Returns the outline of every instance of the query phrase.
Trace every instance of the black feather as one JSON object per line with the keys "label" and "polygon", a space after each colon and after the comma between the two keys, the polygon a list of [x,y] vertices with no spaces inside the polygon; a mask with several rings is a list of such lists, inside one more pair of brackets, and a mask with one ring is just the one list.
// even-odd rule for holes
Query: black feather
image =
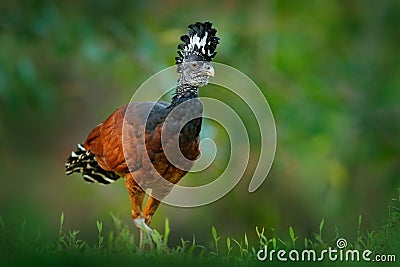
{"label": "black feather", "polygon": [[[189,30],[186,34],[181,36],[180,40],[185,43],[178,44],[178,54],[179,56],[175,58],[177,65],[183,62],[194,61],[210,61],[214,58],[216,54],[215,50],[219,42],[219,38],[216,36],[217,30],[212,27],[212,23],[208,22],[200,23],[202,22],[197,22],[188,26]],[[204,41],[200,43],[194,42],[193,38],[197,36],[197,37]],[[207,33],[207,37],[205,41],[203,40],[205,37]],[[193,43],[190,42],[193,41]]]}
{"label": "black feather", "polygon": [[102,184],[109,184],[115,181],[121,177],[116,173],[111,171],[107,171],[101,168],[98,164],[93,153],[86,151],[82,144],[78,144],[76,150],[72,152],[65,165],[66,170],[66,174],[69,175],[75,172],[82,173],[84,180],[91,183],[96,182]]}

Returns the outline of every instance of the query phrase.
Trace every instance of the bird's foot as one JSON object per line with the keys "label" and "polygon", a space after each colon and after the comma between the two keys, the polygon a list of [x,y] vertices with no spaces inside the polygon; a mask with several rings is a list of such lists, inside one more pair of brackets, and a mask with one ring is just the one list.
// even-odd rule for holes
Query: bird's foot
{"label": "bird's foot", "polygon": [[135,218],[133,221],[136,227],[140,230],[147,233],[151,233],[155,231],[149,227],[145,222],[145,219],[143,218]]}
{"label": "bird's foot", "polygon": [[[144,248],[145,241],[149,243],[151,249],[155,248],[154,247],[154,243],[159,244],[160,239],[155,231],[148,226],[145,222],[145,218],[136,218],[133,220],[136,227],[140,230],[140,234],[139,249],[142,251]],[[144,241],[144,235],[148,236],[146,241],[145,239]]]}

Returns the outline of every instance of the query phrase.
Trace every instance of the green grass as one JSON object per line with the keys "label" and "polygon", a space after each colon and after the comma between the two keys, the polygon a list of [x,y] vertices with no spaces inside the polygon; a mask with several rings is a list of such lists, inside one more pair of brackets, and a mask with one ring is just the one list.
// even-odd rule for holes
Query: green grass
{"label": "green grass", "polygon": [[[324,234],[325,220],[320,220],[319,231],[312,236],[301,239],[297,236],[293,227],[289,227],[287,235],[282,236],[270,235],[265,234],[265,229],[255,228],[258,240],[252,244],[245,233],[241,239],[220,236],[215,226],[210,229],[210,237],[213,241],[213,245],[208,247],[197,243],[195,237],[191,240],[181,240],[181,244],[174,246],[168,246],[168,239],[170,232],[169,221],[165,220],[165,226],[162,233],[155,231],[155,246],[151,250],[148,242],[145,251],[139,250],[134,238],[131,227],[126,226],[117,216],[111,214],[114,226],[112,230],[104,233],[103,222],[96,221],[97,231],[97,237],[95,242],[86,241],[81,239],[79,230],[64,230],[64,214],[61,214],[59,231],[57,240],[49,241],[42,238],[39,230],[35,233],[26,233],[27,224],[23,222],[19,233],[11,232],[0,217],[0,266],[70,266],[75,264],[104,266],[109,265],[154,266],[188,265],[193,266],[243,266],[266,265],[271,263],[257,261],[256,255],[259,249],[267,246],[268,250],[277,250],[282,249],[288,252],[293,249],[312,249],[316,251],[320,251],[329,247],[336,248],[336,239],[340,237],[339,230],[335,228],[336,236],[330,240],[325,240]],[[374,231],[361,232],[362,216],[358,217],[357,238],[352,242],[348,242],[347,249],[368,250],[381,254],[395,254],[399,258],[400,246],[400,209],[399,200],[393,200],[389,208],[389,214],[381,229]],[[315,266],[349,265],[354,266],[371,266],[372,263],[349,263],[324,261],[316,263],[301,262],[294,265]],[[289,265],[284,262],[278,262],[275,259],[274,266]],[[385,266],[394,266],[393,263],[386,263]],[[375,262],[375,266],[381,266]],[[290,262],[290,267],[294,264]]]}

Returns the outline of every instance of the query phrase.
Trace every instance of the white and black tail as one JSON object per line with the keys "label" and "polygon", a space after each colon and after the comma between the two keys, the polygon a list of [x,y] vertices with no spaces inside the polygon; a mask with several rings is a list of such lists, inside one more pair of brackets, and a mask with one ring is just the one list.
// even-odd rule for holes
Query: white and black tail
{"label": "white and black tail", "polygon": [[95,159],[95,155],[85,149],[83,145],[77,144],[77,150],[72,152],[65,165],[66,170],[65,171],[66,174],[69,175],[75,172],[84,174],[83,175],[84,180],[91,183],[96,182],[104,185],[109,184],[115,181],[121,177],[117,173],[110,171],[105,170],[100,167]]}

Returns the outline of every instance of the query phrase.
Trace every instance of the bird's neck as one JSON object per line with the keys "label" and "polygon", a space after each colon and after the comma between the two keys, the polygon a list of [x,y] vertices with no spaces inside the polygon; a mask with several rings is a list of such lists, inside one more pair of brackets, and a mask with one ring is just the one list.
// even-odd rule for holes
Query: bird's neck
{"label": "bird's neck", "polygon": [[198,98],[198,91],[199,87],[194,86],[185,84],[179,84],[179,82],[176,89],[176,93],[172,100],[171,106],[175,106],[187,100]]}

